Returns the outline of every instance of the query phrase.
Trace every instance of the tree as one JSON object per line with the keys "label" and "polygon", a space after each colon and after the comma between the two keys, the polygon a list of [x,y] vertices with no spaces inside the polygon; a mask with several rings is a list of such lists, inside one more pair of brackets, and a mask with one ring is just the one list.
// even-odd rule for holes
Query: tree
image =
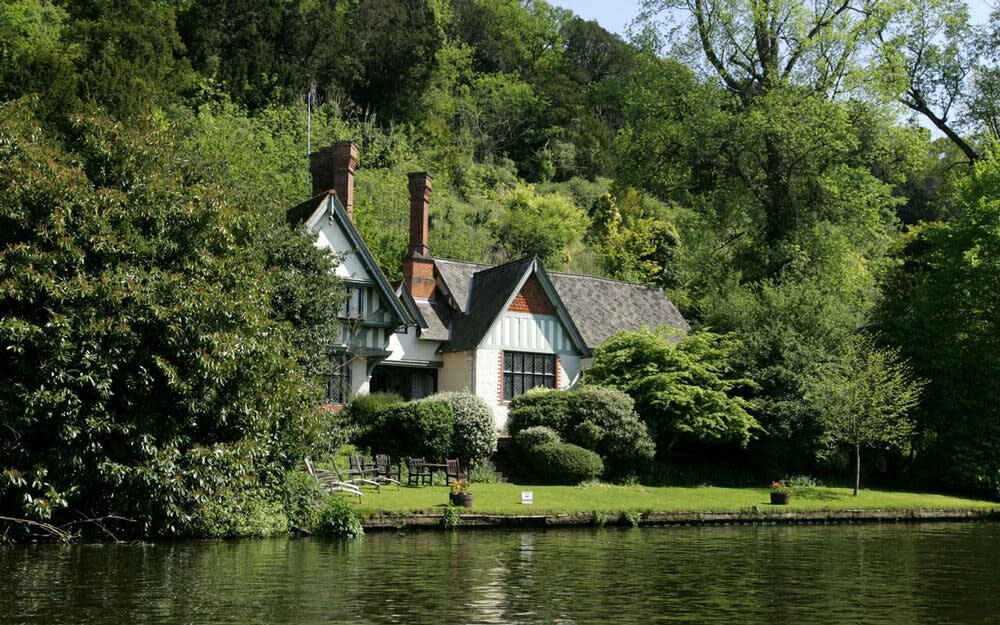
{"label": "tree", "polygon": [[965,0],[908,0],[900,4],[886,3],[876,13],[882,22],[872,30],[876,54],[882,70],[881,80],[885,82],[889,93],[905,106],[924,117],[958,147],[971,163],[980,157],[979,149],[959,132],[963,109],[969,106],[968,96],[973,90],[977,59],[982,51],[976,43],[978,35],[969,22],[968,8]]}
{"label": "tree", "polygon": [[898,347],[920,377],[929,381],[915,414],[915,471],[931,484],[995,495],[1000,489],[1000,359],[1000,303],[996,296],[1000,279],[1000,162],[990,155],[976,163],[971,172],[957,182],[957,189],[950,200],[958,217],[947,223],[929,223],[913,229],[899,243],[893,254],[894,264],[882,281],[883,299],[875,314],[877,329],[887,342]]}
{"label": "tree", "polygon": [[683,438],[713,442],[737,441],[745,446],[760,426],[750,412],[753,406],[744,396],[754,387],[753,382],[738,375],[729,361],[736,342],[733,337],[704,332],[693,333],[675,344],[664,329],[656,332],[646,329],[635,332],[622,332],[613,336],[595,350],[593,365],[585,371],[585,383],[615,387],[625,392],[635,400],[636,410],[647,425],[661,452],[670,449]]}
{"label": "tree", "polygon": [[569,260],[567,248],[582,239],[588,224],[586,213],[565,196],[558,194],[536,194],[531,187],[523,186],[515,190],[505,201],[506,208],[498,224],[497,239],[510,258],[535,255],[549,267],[559,268]]}
{"label": "tree", "polygon": [[39,126],[29,102],[0,104],[0,183],[6,191],[0,201],[0,363],[0,420],[5,434],[0,445],[0,507],[36,519],[115,515],[136,521],[128,532],[141,535],[181,533],[191,528],[201,510],[252,493],[271,492],[284,469],[301,460],[319,425],[319,384],[304,377],[289,322],[276,319],[274,285],[260,238],[258,215],[236,210],[226,202],[226,192],[204,180],[203,173],[165,139],[166,128],[128,129],[99,117],[80,115],[66,122],[67,135],[48,133]]}
{"label": "tree", "polygon": [[826,366],[814,382],[809,395],[821,415],[825,442],[830,448],[843,444],[850,445],[855,455],[855,475],[853,495],[857,497],[860,485],[862,447],[903,447],[908,443],[912,430],[912,423],[907,417],[907,413],[918,404],[923,382],[914,379],[909,365],[902,361],[898,349],[877,347],[869,336],[860,335],[848,343],[842,358]]}

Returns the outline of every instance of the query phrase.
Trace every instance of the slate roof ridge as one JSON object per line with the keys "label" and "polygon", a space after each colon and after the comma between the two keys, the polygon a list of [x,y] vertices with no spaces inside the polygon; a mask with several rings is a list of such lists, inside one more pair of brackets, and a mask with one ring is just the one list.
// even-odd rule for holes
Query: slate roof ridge
{"label": "slate roof ridge", "polygon": [[[551,276],[561,276],[583,278],[608,282],[632,286],[638,286],[663,291],[663,289],[653,284],[622,280],[589,274],[557,271],[553,271],[546,269],[546,273]],[[434,256],[434,260],[440,260],[446,262],[456,263],[485,268],[474,273],[473,275],[486,271],[507,265],[511,263],[520,261],[527,257],[506,262],[499,265],[491,265],[470,261]]]}

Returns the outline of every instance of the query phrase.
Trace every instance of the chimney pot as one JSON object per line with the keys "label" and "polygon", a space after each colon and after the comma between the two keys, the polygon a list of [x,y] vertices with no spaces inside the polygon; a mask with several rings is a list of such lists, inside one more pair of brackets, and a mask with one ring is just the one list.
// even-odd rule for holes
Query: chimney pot
{"label": "chimney pot", "polygon": [[315,196],[332,189],[344,207],[349,219],[353,220],[353,180],[358,158],[358,147],[351,141],[339,141],[310,155],[310,170],[312,177],[312,194]]}

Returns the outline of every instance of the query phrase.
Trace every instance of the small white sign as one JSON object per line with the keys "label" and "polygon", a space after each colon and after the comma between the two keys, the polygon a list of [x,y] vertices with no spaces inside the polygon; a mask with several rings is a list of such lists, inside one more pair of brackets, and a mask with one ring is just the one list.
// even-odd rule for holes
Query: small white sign
{"label": "small white sign", "polygon": [[533,504],[533,491],[521,491],[521,504]]}

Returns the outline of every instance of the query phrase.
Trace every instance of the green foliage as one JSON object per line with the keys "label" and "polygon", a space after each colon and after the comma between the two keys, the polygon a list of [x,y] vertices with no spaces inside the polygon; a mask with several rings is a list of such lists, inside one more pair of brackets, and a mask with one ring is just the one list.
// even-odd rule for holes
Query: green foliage
{"label": "green foliage", "polygon": [[510,404],[508,415],[508,429],[522,449],[528,449],[542,443],[563,440],[597,452],[602,458],[609,477],[619,479],[636,474],[654,457],[655,446],[647,431],[647,427],[635,413],[633,400],[625,393],[616,389],[596,386],[586,386],[578,390],[534,390],[517,397]]}
{"label": "green foliage", "polygon": [[569,443],[545,443],[531,448],[524,455],[530,468],[532,477],[542,483],[551,484],[565,484],[570,485],[596,479],[602,475],[604,467],[600,457],[594,452]]}
{"label": "green foliage", "polygon": [[325,494],[323,489],[317,480],[306,471],[292,470],[286,473],[283,491],[284,501],[284,509],[291,527],[300,529],[309,530],[317,525],[319,520],[319,513]]}
{"label": "green foliage", "polygon": [[557,432],[548,426],[534,425],[519,430],[512,434],[516,444],[520,450],[526,452],[531,450],[536,447],[546,444],[562,442]]}
{"label": "green foliage", "polygon": [[[271,484],[281,467],[300,459],[318,424],[315,388],[304,380],[290,336],[290,325],[273,317],[270,283],[254,220],[231,209],[216,187],[192,181],[189,167],[158,131],[135,132],[96,117],[71,119],[66,136],[49,137],[36,126],[30,106],[17,102],[0,107],[0,176],[7,191],[0,203],[2,333],[4,345],[1,419],[18,444],[0,449],[0,465],[25,475],[25,483],[47,482],[68,507],[141,519],[140,533],[182,532],[197,508],[218,500],[216,492],[254,489]],[[20,489],[7,489],[5,509],[21,512]]]}
{"label": "green foliage", "polygon": [[516,436],[520,431],[535,426],[547,426],[556,432],[563,432],[568,430],[572,419],[571,408],[571,396],[567,393],[562,393],[543,388],[536,388],[514,398],[509,404],[507,428],[512,436]]}
{"label": "green foliage", "polygon": [[500,483],[504,480],[502,474],[498,472],[494,464],[490,460],[485,460],[473,466],[469,473],[469,483],[487,483],[489,484]]}
{"label": "green foliage", "polygon": [[460,515],[458,509],[453,505],[449,504],[443,511],[441,520],[442,526],[446,529],[450,529],[452,530],[457,529],[460,523]]}
{"label": "green foliage", "polygon": [[188,535],[200,537],[228,537],[241,538],[279,536],[289,532],[289,519],[280,501],[276,501],[270,492],[262,491],[243,491],[238,493],[224,492],[217,497],[199,504],[196,508],[184,532]]}
{"label": "green foliage", "polygon": [[364,530],[356,511],[345,499],[334,494],[327,496],[318,514],[317,524],[315,528],[316,533],[346,539],[356,539],[364,536]]}
{"label": "green foliage", "polygon": [[442,402],[450,406],[454,419],[454,426],[451,450],[449,457],[456,457],[466,463],[475,464],[488,460],[497,448],[497,437],[495,419],[492,411],[483,399],[467,392],[446,392],[431,396],[426,400]]}
{"label": "green foliage", "polygon": [[581,239],[588,226],[586,214],[566,197],[557,194],[545,195],[536,195],[530,187],[519,187],[505,201],[505,210],[500,219],[497,236],[510,257],[537,256],[548,267],[557,269],[570,260],[567,248]]}
{"label": "green foliage", "polygon": [[737,441],[745,445],[759,426],[750,412],[751,404],[743,395],[753,388],[752,382],[735,374],[730,360],[736,341],[731,337],[705,332],[689,334],[679,343],[672,342],[665,333],[643,330],[638,332],[616,334],[596,350],[592,367],[587,370],[585,378],[588,383],[612,386],[626,392],[635,400],[638,413],[647,425],[661,450],[668,449],[682,437],[705,441]]}
{"label": "green foliage", "polygon": [[378,392],[358,395],[351,399],[341,412],[347,422],[362,431],[372,428],[379,423],[378,413],[385,409],[403,404],[405,400],[399,394],[386,392]]}
{"label": "green foliage", "polygon": [[855,495],[859,487],[861,466],[860,453],[862,447],[900,448],[908,444],[913,425],[906,415],[918,403],[922,382],[914,380],[910,368],[899,359],[899,349],[878,348],[869,336],[861,335],[846,344],[842,358],[829,364],[819,380],[815,382],[809,396],[820,414],[827,446],[850,445],[856,453]]}
{"label": "green foliage", "polygon": [[632,528],[639,527],[642,519],[642,512],[627,510],[622,512],[620,519],[622,523]]}
{"label": "green foliage", "polygon": [[438,461],[448,457],[452,449],[454,426],[454,416],[451,408],[446,402],[422,400],[388,407],[376,413],[374,422],[361,435],[358,441],[359,445],[378,453],[386,453],[395,458],[416,457],[423,457],[431,461]]}
{"label": "green foliage", "polygon": [[990,493],[996,492],[1000,457],[1000,369],[995,355],[1000,349],[1000,311],[994,294],[1000,275],[1000,203],[996,191],[1000,186],[1000,165],[994,156],[977,164],[973,173],[961,182],[953,201],[962,214],[950,224],[928,224],[915,229],[905,238],[896,254],[897,264],[885,279],[886,298],[877,311],[878,326],[887,342],[898,347],[918,377],[928,381],[920,405],[913,413],[917,434],[918,470],[938,484]]}

